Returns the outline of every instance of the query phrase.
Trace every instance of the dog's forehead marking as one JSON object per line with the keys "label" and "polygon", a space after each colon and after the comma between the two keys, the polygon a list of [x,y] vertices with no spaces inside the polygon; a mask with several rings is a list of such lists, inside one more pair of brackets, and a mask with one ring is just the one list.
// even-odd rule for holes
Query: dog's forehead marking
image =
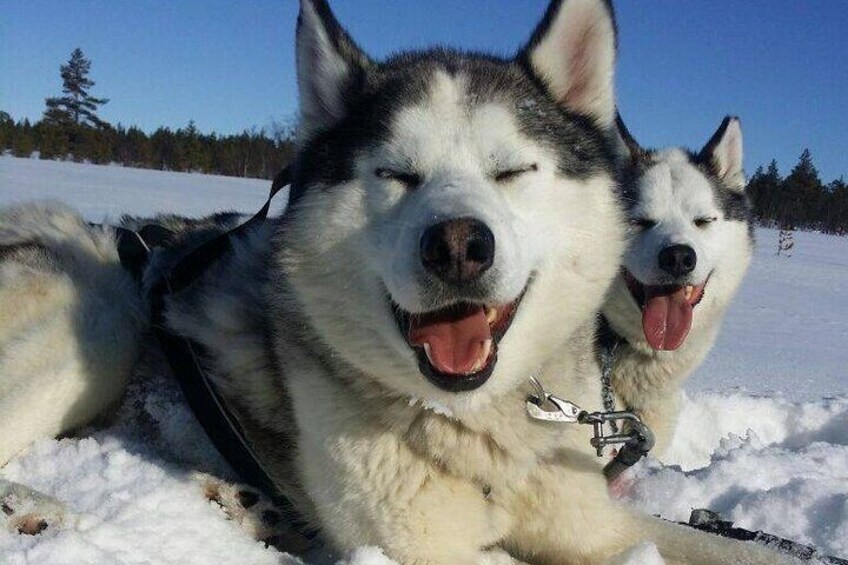
{"label": "dog's forehead marking", "polygon": [[703,173],[691,163],[687,155],[681,149],[669,149],[657,153],[653,165],[646,170],[640,182],[641,204],[641,212],[649,215],[664,217],[676,213],[691,218],[700,215],[712,214],[718,211],[712,186]]}
{"label": "dog's forehead marking", "polygon": [[515,114],[504,102],[492,100],[480,100],[469,93],[467,77],[462,74],[451,75],[441,70],[434,74],[428,95],[416,104],[398,111],[392,122],[391,142],[386,145],[412,166],[429,169],[452,164],[467,168],[485,169],[500,166],[516,166],[538,156],[539,146],[521,133]]}

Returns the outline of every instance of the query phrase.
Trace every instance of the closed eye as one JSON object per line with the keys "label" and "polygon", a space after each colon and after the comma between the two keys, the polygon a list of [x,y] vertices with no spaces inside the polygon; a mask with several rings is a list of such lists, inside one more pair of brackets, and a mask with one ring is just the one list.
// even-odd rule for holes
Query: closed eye
{"label": "closed eye", "polygon": [[395,181],[400,183],[408,189],[412,189],[421,184],[422,180],[421,176],[417,173],[400,171],[384,168],[377,168],[374,172],[375,176],[382,179]]}
{"label": "closed eye", "polygon": [[643,230],[648,230],[656,226],[657,222],[653,220],[645,218],[638,218],[630,221],[631,225],[638,227]]}
{"label": "closed eye", "polygon": [[520,176],[527,173],[538,171],[538,166],[535,162],[531,164],[506,170],[499,171],[494,174],[494,180],[499,183],[503,183],[511,181]]}
{"label": "closed eye", "polygon": [[699,228],[703,228],[716,221],[718,217],[702,217],[694,219],[694,225]]}

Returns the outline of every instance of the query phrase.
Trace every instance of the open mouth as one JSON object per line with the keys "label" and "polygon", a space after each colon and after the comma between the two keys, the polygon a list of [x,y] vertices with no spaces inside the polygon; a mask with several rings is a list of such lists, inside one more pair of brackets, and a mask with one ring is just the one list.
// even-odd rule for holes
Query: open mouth
{"label": "open mouth", "polygon": [[419,314],[412,314],[393,304],[393,310],[401,332],[409,345],[416,353],[421,373],[432,383],[441,389],[451,392],[470,391],[482,386],[492,374],[497,361],[498,344],[510,327],[523,297],[524,290],[514,302],[501,305],[492,305],[467,302],[457,303],[441,309]]}
{"label": "open mouth", "polygon": [[625,269],[623,275],[632,296],[642,311],[642,324],[645,337],[651,347],[656,350],[672,351],[677,349],[685,342],[692,325],[694,307],[703,299],[705,287],[709,279],[700,285],[647,285],[640,282]]}

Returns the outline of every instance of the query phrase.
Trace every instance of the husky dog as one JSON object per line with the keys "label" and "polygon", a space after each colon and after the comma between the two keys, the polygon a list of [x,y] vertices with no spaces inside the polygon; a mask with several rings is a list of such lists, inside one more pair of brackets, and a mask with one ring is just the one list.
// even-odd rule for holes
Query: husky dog
{"label": "husky dog", "polygon": [[727,308],[739,286],[750,262],[754,243],[749,201],[744,190],[742,132],[738,118],[727,117],[704,147],[697,154],[682,149],[648,150],[641,148],[618,118],[618,130],[630,159],[622,189],[628,218],[634,232],[622,266],[602,311],[610,330],[619,336],[612,358],[611,382],[615,393],[626,407],[639,413],[656,434],[655,454],[661,455],[670,442],[678,411],[680,384],[702,361],[714,343]]}
{"label": "husky dog", "polygon": [[[166,298],[164,320],[169,328],[204,346],[209,355],[205,365],[275,484],[333,547],[343,553],[362,545],[376,545],[401,563],[598,563],[645,539],[655,542],[667,561],[690,563],[775,563],[776,556],[759,547],[718,538],[646,516],[611,502],[585,426],[533,421],[524,409],[534,375],[555,394],[589,409],[600,405],[600,378],[593,348],[595,316],[620,265],[626,226],[616,195],[613,80],[616,32],[609,3],[602,0],[554,0],[526,47],[512,60],[440,49],[403,54],[378,63],[363,52],[337,22],[325,0],[302,0],[297,30],[297,57],[301,117],[290,202],[285,214],[232,239],[232,249],[184,291]],[[144,281],[147,288],[183,253],[178,238],[154,256]]]}

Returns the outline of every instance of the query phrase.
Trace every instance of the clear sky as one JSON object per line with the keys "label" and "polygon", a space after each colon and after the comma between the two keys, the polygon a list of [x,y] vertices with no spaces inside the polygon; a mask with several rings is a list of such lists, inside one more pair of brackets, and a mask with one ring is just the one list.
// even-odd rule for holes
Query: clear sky
{"label": "clear sky", "polygon": [[[784,175],[808,146],[825,181],[848,173],[848,0],[617,0],[616,5],[620,32],[618,86],[621,111],[635,136],[646,146],[686,145],[697,149],[706,141],[726,113],[739,114],[744,124],[748,172],[775,156]],[[296,95],[293,58],[296,0],[0,0],[0,108],[19,118],[40,119],[45,97],[60,94],[59,67],[77,45],[92,59],[93,94],[112,99],[101,111],[102,118],[151,131],[161,125],[180,128],[193,118],[203,132],[231,133],[295,117]],[[546,0],[335,0],[334,10],[358,42],[373,56],[436,43],[503,54],[514,53],[545,9]]]}

